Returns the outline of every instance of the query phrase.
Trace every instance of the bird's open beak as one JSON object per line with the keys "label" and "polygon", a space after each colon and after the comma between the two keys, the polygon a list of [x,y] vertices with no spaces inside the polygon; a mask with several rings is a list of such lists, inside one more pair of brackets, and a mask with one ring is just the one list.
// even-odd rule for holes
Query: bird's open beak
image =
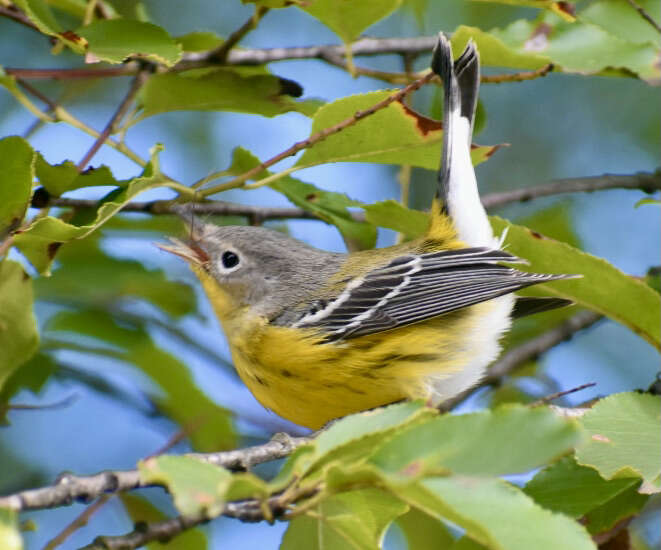
{"label": "bird's open beak", "polygon": [[193,242],[187,244],[175,238],[169,238],[171,245],[164,245],[156,242],[156,246],[162,250],[180,257],[191,263],[202,266],[206,265],[209,261],[209,256],[199,245]]}

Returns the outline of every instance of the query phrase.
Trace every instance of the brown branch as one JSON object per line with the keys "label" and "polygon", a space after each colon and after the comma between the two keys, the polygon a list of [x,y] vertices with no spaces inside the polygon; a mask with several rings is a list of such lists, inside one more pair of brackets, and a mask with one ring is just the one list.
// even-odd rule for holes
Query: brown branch
{"label": "brown branch", "polygon": [[480,79],[481,83],[493,83],[516,82],[531,80],[546,76],[548,74],[554,69],[554,65],[550,63],[534,71],[530,71],[507,74],[495,75],[482,75]]}
{"label": "brown branch", "polygon": [[286,158],[294,155],[300,151],[311,146],[373,114],[420,88],[434,77],[433,72],[429,73],[381,101],[364,110],[355,112],[352,116],[328,128],[322,130],[305,139],[294,144],[289,148],[268,160],[263,162],[239,176],[227,182],[204,190],[200,194],[204,196],[208,196],[218,192],[238,187],[264,170]]}
{"label": "brown branch", "polygon": [[103,495],[89,506],[85,508],[82,512],[59,533],[54,537],[44,546],[43,550],[53,550],[63,543],[77,530],[87,525],[93,514],[106,504],[106,503],[113,495]]}
{"label": "brown branch", "polygon": [[661,33],[661,27],[645,9],[641,6],[634,0],[626,0],[631,6],[634,9],[640,14],[642,18],[646,20],[657,32]]}
{"label": "brown branch", "polygon": [[[276,61],[296,59],[322,59],[326,56],[341,58],[346,55],[345,46],[323,45],[322,46],[264,49],[231,49],[223,63],[227,65],[258,65]],[[140,65],[135,61],[131,61],[120,67],[92,68],[34,69],[30,68],[4,68],[6,73],[23,79],[64,79],[108,77],[134,75],[139,71]],[[409,55],[431,52],[438,38],[433,36],[401,39],[397,38],[387,38],[383,39],[365,38],[360,40],[352,45],[353,57],[394,54]],[[171,71],[180,71],[217,64],[217,49],[205,52],[184,54],[183,58]]]}
{"label": "brown branch", "polygon": [[554,328],[508,351],[489,368],[484,378],[480,381],[479,385],[468,389],[448,400],[442,404],[442,410],[450,410],[459,404],[476,390],[484,386],[497,384],[503,378],[528,362],[536,358],[557,345],[572,338],[575,333],[591,326],[603,318],[600,314],[590,311],[581,311]]}
{"label": "brown branch", "polygon": [[[122,471],[106,471],[87,476],[78,476],[71,474],[62,474],[52,486],[22,491],[8,496],[0,497],[0,508],[7,508],[19,511],[42,509],[68,505],[77,500],[90,501],[104,494],[120,492],[147,486],[141,481],[138,470],[126,470]],[[277,433],[270,441],[264,444],[237,450],[203,454],[192,452],[189,456],[232,470],[245,470],[257,464],[285,457],[298,447],[308,442],[310,438],[300,437],[295,438]]]}
{"label": "brown branch", "polygon": [[[631,175],[609,175],[564,179],[533,187],[511,191],[487,194],[482,197],[482,202],[487,209],[493,209],[514,202],[533,200],[539,197],[565,193],[588,192],[621,188],[626,189],[638,189],[650,193],[661,189],[661,168],[653,173],[642,172]],[[201,203],[189,204],[194,213],[204,214],[234,216],[244,216],[256,220],[285,219],[319,219],[315,214],[299,208],[261,207],[221,201],[210,201]],[[175,213],[169,201],[150,201],[144,202],[132,201],[123,206],[123,212],[141,212],[153,214],[168,214]],[[36,207],[51,206],[79,208],[97,208],[99,204],[98,200],[61,198],[51,198],[46,204],[32,205]],[[359,212],[352,212],[351,216],[357,221],[365,221],[365,215]]]}
{"label": "brown branch", "polygon": [[19,68],[4,68],[5,72],[9,75],[24,79],[46,79],[65,80],[83,78],[98,78],[120,76],[128,76],[135,75],[139,70],[139,63],[134,61],[119,67],[97,68],[63,68],[41,69]]}
{"label": "brown branch", "polygon": [[149,75],[149,71],[142,69],[135,77],[127,93],[96,140],[81,160],[77,165],[77,169],[80,171],[84,170],[86,166],[114,131],[117,125],[125,115],[139,90],[146,81]]}
{"label": "brown branch", "polygon": [[[296,207],[261,207],[221,201],[200,203],[189,203],[188,207],[195,213],[202,214],[233,216],[243,216],[253,219],[261,220],[282,219],[319,219],[315,214]],[[154,214],[177,214],[170,201],[150,201],[142,202],[134,201],[128,203],[121,209],[125,212],[140,212]],[[98,208],[99,204],[98,200],[84,199],[54,198],[48,201],[48,206],[79,208]],[[364,220],[364,216],[359,213],[351,213],[357,220]]]}
{"label": "brown branch", "polygon": [[14,6],[0,6],[0,16],[6,17],[15,21],[27,27],[40,32],[37,26],[20,10]]}
{"label": "brown branch", "polygon": [[482,202],[486,209],[496,208],[514,202],[522,202],[546,196],[566,193],[587,192],[619,188],[626,189],[639,189],[647,193],[651,193],[661,190],[661,168],[652,173],[644,172],[628,175],[607,174],[589,177],[560,179],[546,184],[509,191],[489,194],[482,197]]}
{"label": "brown branch", "polygon": [[240,28],[235,31],[217,48],[208,53],[208,60],[217,63],[224,64],[229,53],[249,32],[255,29],[261,20],[269,11],[269,7],[260,6],[256,6],[254,13]]}
{"label": "brown branch", "polygon": [[37,89],[23,80],[17,77],[16,82],[22,87],[29,93],[47,105],[50,111],[54,111],[57,107],[57,104]]}
{"label": "brown branch", "polygon": [[136,525],[136,529],[132,532],[124,535],[114,536],[99,536],[90,544],[79,549],[81,550],[127,550],[139,548],[153,541],[165,542],[186,530],[193,528],[207,521],[206,517],[190,518],[182,516],[177,517],[157,522],[146,524],[143,523]]}

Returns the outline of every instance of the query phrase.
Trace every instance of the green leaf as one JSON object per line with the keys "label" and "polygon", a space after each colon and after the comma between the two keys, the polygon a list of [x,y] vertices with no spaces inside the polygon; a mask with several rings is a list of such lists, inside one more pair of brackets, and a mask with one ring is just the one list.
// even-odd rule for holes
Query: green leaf
{"label": "green leaf", "polygon": [[232,474],[223,468],[189,457],[183,456],[163,455],[138,462],[138,467],[141,479],[144,483],[164,485],[173,497],[175,505],[181,514],[191,517],[203,516],[214,517],[222,513],[225,501],[225,493],[231,482]]}
{"label": "green leaf", "polygon": [[[161,411],[185,429],[195,449],[204,452],[208,452],[235,447],[236,443],[230,412],[216,404],[196,385],[188,368],[174,356],[156,346],[143,326],[125,321],[120,325],[109,316],[97,310],[65,311],[57,314],[48,322],[47,329],[50,335],[59,331],[71,332],[77,335],[88,335],[112,346],[107,355],[126,362],[141,370],[154,381],[161,390],[151,397]],[[92,352],[103,353],[96,349]]]}
{"label": "green leaf", "polygon": [[[510,52],[524,57],[533,55],[546,58],[559,70],[570,73],[589,74],[602,74],[628,76],[632,73],[643,79],[653,82],[661,76],[661,69],[655,64],[660,50],[658,43],[643,42],[638,43],[623,39],[600,26],[582,20],[582,13],[578,12],[578,22],[570,23],[550,13],[541,14],[536,20],[520,20],[513,23],[503,30],[495,29],[489,33],[505,44]],[[618,25],[619,21],[615,19],[610,25]],[[518,66],[508,65],[514,68],[524,68]]]}
{"label": "green leaf", "polygon": [[414,238],[423,234],[429,225],[429,217],[427,213],[416,210],[410,209],[395,200],[388,200],[371,204],[366,204],[362,206],[365,212],[367,221],[376,226],[392,229],[401,233],[408,239]]}
{"label": "green leaf", "polygon": [[95,21],[84,27],[80,28],[75,32],[88,41],[87,56],[95,61],[105,61],[111,63],[122,63],[129,57],[141,57],[170,67],[178,62],[182,54],[181,48],[173,38],[162,28],[151,23],[128,19],[108,19]]}
{"label": "green leaf", "polygon": [[23,550],[23,541],[19,531],[18,520],[18,515],[16,511],[4,508],[0,508],[0,546],[5,550]]}
{"label": "green leaf", "polygon": [[32,191],[32,182],[34,178],[34,161],[35,153],[29,144],[22,137],[12,136],[0,140],[0,157],[2,161],[0,165],[0,210],[0,240],[4,239],[5,235],[19,226],[23,220],[29,204]]}
{"label": "green leaf", "polygon": [[476,0],[483,2],[496,3],[508,5],[529,7],[548,10],[556,14],[568,22],[573,22],[575,21],[573,5],[569,2],[549,0]]}
{"label": "green leaf", "polygon": [[550,63],[551,59],[535,50],[516,47],[504,40],[503,36],[509,36],[513,33],[512,29],[517,25],[530,24],[525,20],[520,20],[503,31],[494,30],[488,33],[476,27],[461,25],[453,33],[451,41],[454,55],[459,55],[464,49],[470,38],[474,41],[480,54],[480,61],[483,66],[505,67],[522,70],[536,70]]}
{"label": "green leaf", "polygon": [[14,3],[20,8],[37,27],[42,33],[55,36],[63,29],[56,19],[47,2],[40,0],[16,0]]}
{"label": "green leaf", "polygon": [[[658,45],[659,33],[628,2],[621,2],[617,0],[601,0],[590,4],[580,12],[580,20],[597,25],[610,34],[627,41],[637,44],[649,43]],[[661,5],[655,0],[636,0],[636,4],[640,7],[656,21],[661,20]]]}
{"label": "green leaf", "polygon": [[[298,160],[295,166],[299,169],[329,162],[368,162],[416,166],[434,170],[438,170],[441,148],[442,132],[440,123],[425,117],[415,112],[401,102],[393,102],[388,106],[337,133],[330,136],[308,148]],[[335,125],[361,111],[369,108],[391,95],[392,91],[379,91],[349,96],[320,107],[314,114],[311,135]],[[485,161],[499,146],[474,146],[471,153],[473,164]]]}
{"label": "green leaf", "polygon": [[623,324],[638,334],[658,349],[661,349],[661,336],[658,329],[661,316],[661,296],[644,283],[625,274],[603,259],[588,254],[563,243],[546,238],[524,227],[516,225],[493,215],[490,219],[496,234],[501,234],[506,227],[508,232],[505,242],[508,252],[530,261],[530,266],[525,269],[536,272],[578,274],[584,275],[581,279],[567,280],[538,286],[545,294],[570,299],[578,304],[607,316]]}
{"label": "green leaf", "polygon": [[85,239],[73,241],[60,252],[58,257],[61,267],[56,270],[51,277],[37,279],[35,288],[39,299],[50,301],[60,301],[67,304],[77,304],[82,306],[113,309],[123,301],[139,299],[144,299],[175,318],[196,312],[197,301],[193,290],[188,284],[168,280],[164,271],[160,269],[148,269],[140,262],[135,260],[114,258],[104,253],[99,246],[99,239],[93,235]]}
{"label": "green leaf", "polygon": [[398,478],[415,478],[427,472],[444,471],[470,475],[498,475],[524,472],[544,464],[571,449],[583,436],[576,422],[564,420],[545,407],[530,408],[518,405],[505,405],[496,409],[461,415],[446,414],[400,431],[392,436],[375,451],[369,462]]}
{"label": "green leaf", "polygon": [[76,239],[82,239],[101,226],[121,209],[123,205],[127,203],[141,192],[158,187],[167,186],[172,182],[160,174],[150,177],[136,178],[123,187],[110,192],[101,202],[92,219],[81,225],[73,225],[60,219],[49,216],[38,219],[25,230],[15,235],[14,242],[21,252],[39,272],[46,275],[50,274],[50,266],[61,244]]}
{"label": "green leaf", "polygon": [[635,393],[619,393],[607,397],[601,400],[582,417],[581,422],[591,437],[589,442],[576,450],[577,463],[595,468],[606,479],[639,477],[645,480],[640,492],[659,492],[661,488],[661,461],[659,461],[659,450],[661,446],[661,396]]}
{"label": "green leaf", "polygon": [[[130,493],[120,493],[118,496],[131,520],[134,524],[153,523],[159,522],[168,519],[165,515],[146,499]],[[206,550],[208,546],[207,538],[205,534],[201,529],[193,528],[184,531],[173,538],[168,540],[165,545],[159,542],[151,542],[146,545],[147,550],[157,550],[165,548],[168,550]]]}
{"label": "green leaf", "polygon": [[610,530],[619,522],[624,519],[637,515],[650,498],[649,495],[640,494],[638,491],[638,484],[636,484],[618,494],[607,502],[591,511],[584,517],[584,523],[591,534],[599,534]]}
{"label": "green leaf", "polygon": [[408,507],[394,496],[375,488],[369,488],[333,495],[323,500],[304,515],[297,516],[291,521],[280,546],[280,550],[328,550],[332,549],[359,550],[381,550],[384,535],[387,528],[394,519],[407,511]]}
{"label": "green leaf", "polygon": [[[289,176],[286,176],[268,185],[273,189],[285,195],[291,202],[307,211],[314,213],[321,219],[337,227],[348,246],[363,249],[373,248],[376,241],[376,230],[371,224],[355,220],[347,207],[363,206],[361,202],[356,201],[341,193],[325,191],[313,185]],[[242,147],[236,147],[233,152],[232,163],[227,172],[232,175],[240,175],[260,164],[259,159]],[[271,174],[265,170],[254,178],[263,178]]]}
{"label": "green leaf", "polygon": [[89,168],[85,172],[80,173],[73,162],[67,161],[56,165],[52,165],[46,162],[41,154],[38,153],[35,165],[36,176],[43,187],[53,196],[58,197],[65,192],[85,187],[100,186],[114,186],[123,185],[123,183],[116,180],[107,166],[101,166],[94,168]]}
{"label": "green leaf", "polygon": [[566,457],[536,474],[525,486],[524,492],[544,508],[567,515],[574,518],[578,518],[597,508],[631,487],[638,487],[640,483],[640,478],[622,478],[608,481],[601,477],[595,469],[577,464],[572,457]]}
{"label": "green leaf", "polygon": [[210,31],[195,31],[175,38],[176,42],[179,44],[183,51],[192,52],[196,52],[212,50],[217,48],[225,41],[221,37]]}
{"label": "green leaf", "polygon": [[0,351],[0,390],[12,373],[35,354],[38,346],[38,335],[36,321],[33,311],[33,298],[32,281],[19,263],[6,259],[0,262]]}
{"label": "green leaf", "polygon": [[317,101],[296,101],[292,96],[298,96],[302,92],[299,86],[291,81],[269,74],[243,74],[238,70],[224,68],[208,71],[181,73],[165,73],[152,76],[140,90],[138,97],[143,109],[142,113],[138,120],[164,112],[187,110],[191,111],[230,111],[263,115],[269,117],[292,111],[297,111],[309,116],[316,110],[319,105]]}
{"label": "green leaf", "polygon": [[8,423],[7,418],[5,416],[8,410],[6,406],[11,398],[21,389],[27,389],[36,394],[56,370],[56,362],[49,356],[42,353],[36,353],[26,362],[16,369],[12,373],[2,386],[0,392],[0,423]]}
{"label": "green leaf", "polygon": [[314,442],[315,454],[315,459],[310,465],[307,473],[320,470],[325,466],[336,460],[341,460],[345,463],[354,465],[369,456],[377,443],[410,426],[434,417],[438,414],[436,410],[422,406],[418,401],[411,401],[392,405],[370,411],[350,415],[337,421],[319,435]]}
{"label": "green leaf", "polygon": [[[399,488],[397,494],[401,499],[431,516],[449,521],[465,529],[468,536],[491,550],[556,550],[560,549],[585,550],[597,550],[584,527],[564,516],[552,513],[538,506],[517,488],[499,479],[460,477],[434,477]],[[481,460],[489,460],[489,455],[484,453]]]}
{"label": "green leaf", "polygon": [[391,13],[399,7],[401,0],[362,0],[358,2],[350,0],[315,0],[311,2],[306,2],[302,9],[323,23],[336,33],[345,43],[353,42],[370,26]]}
{"label": "green leaf", "polygon": [[409,550],[436,550],[450,548],[454,543],[454,539],[443,522],[422,512],[416,508],[411,508],[408,512],[399,517],[396,521],[403,534],[407,542]]}

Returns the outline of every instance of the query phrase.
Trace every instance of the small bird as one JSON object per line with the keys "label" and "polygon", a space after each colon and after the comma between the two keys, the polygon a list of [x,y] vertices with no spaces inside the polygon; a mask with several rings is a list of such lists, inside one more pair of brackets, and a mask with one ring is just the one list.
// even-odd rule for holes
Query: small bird
{"label": "small bird", "polygon": [[523,272],[504,265],[524,261],[500,249],[502,239],[495,238],[480,199],[470,155],[471,139],[480,78],[479,56],[472,41],[454,62],[450,44],[442,32],[432,58],[432,69],[441,79],[444,88],[443,143],[437,191],[432,203],[428,230],[422,237],[390,247],[342,254],[323,251],[277,232],[261,227],[193,225],[189,243],[173,240],[174,246],[161,247],[187,260],[200,281],[224,329],[238,374],[261,404],[293,422],[316,430],[336,418],[407,399],[421,398],[435,406],[478,383],[490,362],[500,353],[499,338],[510,327],[512,315],[534,313],[571,303],[557,298],[518,298],[511,293],[528,286],[570,277]]}

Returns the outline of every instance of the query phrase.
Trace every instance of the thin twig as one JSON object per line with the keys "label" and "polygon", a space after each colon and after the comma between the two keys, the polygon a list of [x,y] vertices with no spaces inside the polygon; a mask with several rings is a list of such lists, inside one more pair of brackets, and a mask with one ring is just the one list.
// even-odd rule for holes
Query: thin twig
{"label": "thin twig", "polygon": [[[0,508],[8,508],[19,511],[51,508],[70,504],[77,500],[89,501],[103,494],[129,490],[145,486],[137,470],[125,470],[123,471],[106,471],[87,476],[78,476],[66,473],[61,475],[53,485],[19,492],[8,496],[0,497]],[[297,448],[308,442],[310,438],[300,437],[291,437],[277,433],[270,441],[264,444],[243,449],[204,454],[194,453],[188,455],[231,470],[245,470],[255,465],[287,456]]]}
{"label": "thin twig", "polygon": [[[167,541],[185,531],[208,521],[208,517],[202,516],[194,517],[178,516],[177,517],[157,522],[139,525],[135,530],[125,535],[97,537],[91,544],[79,550],[129,550],[138,548],[152,541]],[[226,503],[223,510],[222,515],[250,523],[262,521],[266,519],[270,521],[285,515],[291,505],[302,499],[312,497],[318,492],[318,488],[312,487],[299,488],[286,494],[273,496],[265,501],[253,499]]]}
{"label": "thin twig", "polygon": [[81,513],[60,532],[54,537],[44,546],[43,550],[53,550],[63,543],[77,530],[87,525],[92,515],[105,505],[107,501],[111,499],[114,495],[109,495],[103,495],[89,506],[84,509]]}
{"label": "thin twig", "polygon": [[482,75],[480,81],[482,83],[494,83],[517,82],[532,80],[545,76],[551,72],[554,68],[554,64],[550,63],[536,70],[516,73],[495,75]]}
{"label": "thin twig", "polygon": [[15,21],[38,32],[40,32],[38,28],[24,13],[14,6],[0,6],[0,16],[6,17]]}
{"label": "thin twig", "polygon": [[149,76],[149,71],[143,69],[135,76],[127,93],[96,140],[78,164],[77,169],[82,172],[90,161],[114,131],[117,124],[119,124],[133,102],[136,95]]}
{"label": "thin twig", "polygon": [[263,6],[256,6],[254,13],[240,28],[235,31],[217,48],[209,53],[209,60],[220,64],[224,63],[230,51],[251,31],[255,29],[261,20],[268,12],[270,8]]}
{"label": "thin twig", "polygon": [[549,183],[505,192],[493,193],[483,196],[482,202],[486,209],[496,208],[514,202],[521,202],[547,196],[565,193],[588,192],[618,188],[627,189],[640,189],[647,193],[661,190],[661,168],[652,173],[644,172],[629,175],[609,174],[579,178],[573,178],[559,179]]}
{"label": "thin twig", "polygon": [[641,16],[644,19],[658,32],[661,33],[661,27],[646,10],[639,5],[635,0],[626,0]]}
{"label": "thin twig", "polygon": [[51,111],[55,110],[57,106],[56,102],[55,102],[49,98],[37,89],[23,80],[23,79],[17,77],[16,82],[28,92],[48,106]]}
{"label": "thin twig", "polygon": [[120,76],[130,76],[138,73],[140,65],[138,62],[133,61],[119,67],[97,68],[56,68],[42,69],[20,68],[4,68],[5,72],[9,75],[24,79],[33,80],[45,79],[64,80],[91,78],[102,78]]}
{"label": "thin twig", "polygon": [[550,403],[552,401],[560,398],[583,390],[592,387],[596,386],[596,382],[589,382],[570,389],[557,392],[543,397],[529,404],[529,406],[534,407]]}
{"label": "thin twig", "polygon": [[486,374],[478,386],[470,388],[448,400],[442,404],[442,410],[450,410],[460,403],[476,390],[481,387],[498,383],[505,377],[518,368],[559,344],[571,338],[575,333],[591,326],[603,318],[600,314],[590,311],[581,311],[554,328],[508,351],[488,369]]}
{"label": "thin twig", "polygon": [[142,524],[134,531],[125,535],[115,536],[99,536],[90,544],[84,547],[79,550],[127,550],[139,548],[154,540],[163,541],[167,541],[186,530],[190,529],[208,521],[205,517],[191,518],[183,516],[177,516],[177,517],[161,521],[148,524]]}
{"label": "thin twig", "polygon": [[367,109],[355,113],[350,117],[305,139],[294,144],[289,148],[268,160],[261,163],[252,169],[229,181],[200,191],[201,196],[208,196],[219,192],[238,187],[267,168],[290,156],[294,155],[300,151],[311,146],[373,114],[420,88],[434,77],[434,73],[430,72],[423,77]]}
{"label": "thin twig", "polygon": [[[195,213],[200,214],[231,216],[244,216],[249,218],[270,219],[320,219],[314,214],[299,208],[289,207],[263,207],[220,201],[200,203],[189,203],[188,207]],[[134,201],[126,204],[121,209],[125,212],[140,212],[154,214],[176,214],[169,201],[148,201],[144,202]],[[52,198],[48,203],[49,206],[80,208],[98,208],[100,201],[89,199]],[[360,213],[356,213],[357,218],[364,219]]]}

